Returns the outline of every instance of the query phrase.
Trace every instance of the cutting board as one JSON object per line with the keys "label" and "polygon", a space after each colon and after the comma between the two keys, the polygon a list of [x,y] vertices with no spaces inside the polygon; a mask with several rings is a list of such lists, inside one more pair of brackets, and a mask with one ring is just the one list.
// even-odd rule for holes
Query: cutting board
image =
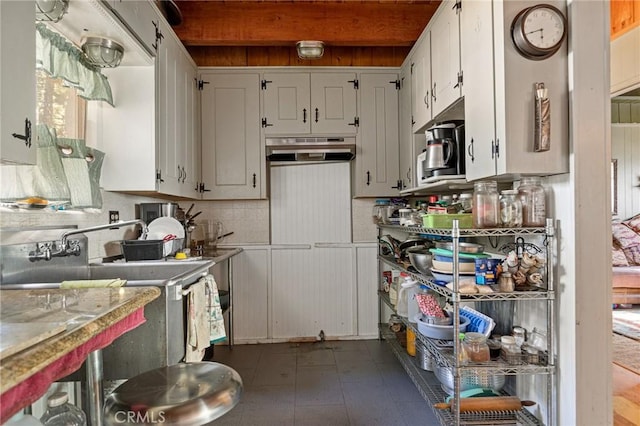
{"label": "cutting board", "polygon": [[66,330],[66,323],[0,323],[0,360],[10,356],[29,347],[47,339]]}

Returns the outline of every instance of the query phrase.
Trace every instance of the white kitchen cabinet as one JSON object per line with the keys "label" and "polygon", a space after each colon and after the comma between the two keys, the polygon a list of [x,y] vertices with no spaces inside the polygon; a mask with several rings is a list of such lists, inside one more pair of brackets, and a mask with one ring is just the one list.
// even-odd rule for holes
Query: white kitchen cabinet
{"label": "white kitchen cabinet", "polygon": [[[483,2],[469,1],[463,3],[461,15],[461,53],[464,76],[464,99],[466,175],[468,181],[495,176],[512,177],[522,174],[537,175],[548,175],[568,172],[568,126],[569,122],[568,111],[567,50],[566,44],[554,55],[547,59],[537,61],[529,60],[518,54],[511,40],[510,31],[511,23],[519,11],[536,3],[532,1],[514,2]],[[549,151],[534,152],[534,83],[544,83],[549,93],[551,113],[551,147]],[[560,0],[551,3],[561,10],[566,10],[566,4]]]}
{"label": "white kitchen cabinet", "polygon": [[322,331],[328,339],[343,336],[351,336],[355,334],[355,296],[354,263],[350,244],[321,246],[321,244],[296,247],[273,246],[271,258],[272,266],[271,278],[272,286],[271,302],[272,322],[272,335],[273,339],[315,337]]}
{"label": "white kitchen cabinet", "polygon": [[103,71],[108,77],[113,89],[115,108],[105,105],[99,106],[103,124],[99,130],[98,147],[107,153],[104,162],[101,183],[105,190],[133,192],[148,192],[190,198],[199,198],[198,185],[200,176],[199,163],[199,93],[197,89],[197,68],[169,25],[158,14],[157,19],[161,36],[157,41],[158,45],[154,66],[123,66]]}
{"label": "white kitchen cabinet", "polygon": [[623,94],[627,91],[640,87],[640,26],[637,27],[617,37],[611,41],[610,60],[611,64],[610,68],[611,76],[611,95],[619,95]]}
{"label": "white kitchen cabinet", "polygon": [[156,49],[156,27],[158,24],[158,14],[154,9],[150,1],[111,0],[108,3],[118,17],[130,30],[150,53],[155,53]]}
{"label": "white kitchen cabinet", "polygon": [[378,298],[377,293],[380,279],[377,275],[377,245],[375,243],[368,245],[356,246],[357,298],[357,325],[358,323],[357,335],[361,337],[377,337],[378,331]]}
{"label": "white kitchen cabinet", "polygon": [[268,305],[269,249],[265,247],[244,247],[242,252],[231,258],[233,289],[233,335],[235,343],[254,342],[268,337]]}
{"label": "white kitchen cabinet", "polygon": [[411,60],[411,76],[412,98],[412,129],[414,133],[425,127],[432,117],[431,90],[431,39],[430,31],[426,30],[417,41]]}
{"label": "white kitchen cabinet", "polygon": [[259,121],[260,117],[259,102],[259,73],[221,73],[205,71],[200,75],[204,86],[201,93],[202,149],[202,179],[204,186],[203,199],[255,199],[264,198],[266,191],[264,179],[266,163],[264,149],[261,143]]}
{"label": "white kitchen cabinet", "polygon": [[1,1],[0,6],[0,160],[5,163],[30,164],[36,164],[35,116],[36,112],[35,54],[35,5],[33,1]]}
{"label": "white kitchen cabinet", "polygon": [[261,84],[264,95],[264,111],[261,122],[265,135],[333,134],[345,136],[356,134],[358,121],[356,103],[356,90],[357,82],[355,73],[340,73],[336,72],[318,73],[295,73],[273,72],[264,74]]}
{"label": "white kitchen cabinet", "polygon": [[432,114],[434,118],[443,111],[460,97],[462,85],[457,81],[461,77],[460,64],[460,47],[459,8],[461,0],[444,0],[439,7],[430,24],[431,48],[431,80]]}
{"label": "white kitchen cabinet", "polygon": [[399,183],[399,145],[398,110],[399,88],[398,73],[363,73],[359,75],[361,113],[360,130],[357,136],[357,153],[355,159],[355,196],[392,196],[397,194]]}
{"label": "white kitchen cabinet", "polygon": [[414,136],[412,129],[412,103],[411,70],[411,61],[406,60],[401,69],[399,79],[400,83],[399,100],[399,178],[402,182],[402,189],[411,188],[417,186],[415,165],[418,152],[415,151]]}
{"label": "white kitchen cabinet", "polygon": [[193,120],[197,112],[194,108],[197,95],[197,68],[168,24],[163,20],[158,23],[163,37],[158,41],[157,60],[157,108],[156,117],[158,129],[158,191],[163,194],[193,198],[198,198],[199,167],[192,160],[198,153],[197,137],[193,128]]}

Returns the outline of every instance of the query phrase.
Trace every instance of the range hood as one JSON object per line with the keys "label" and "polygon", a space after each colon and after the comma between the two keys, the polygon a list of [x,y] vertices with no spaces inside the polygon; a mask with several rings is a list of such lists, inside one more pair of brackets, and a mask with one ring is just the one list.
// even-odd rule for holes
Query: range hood
{"label": "range hood", "polygon": [[302,161],[351,161],[355,156],[355,137],[284,137],[280,138],[266,138],[266,155],[268,160],[281,162]]}

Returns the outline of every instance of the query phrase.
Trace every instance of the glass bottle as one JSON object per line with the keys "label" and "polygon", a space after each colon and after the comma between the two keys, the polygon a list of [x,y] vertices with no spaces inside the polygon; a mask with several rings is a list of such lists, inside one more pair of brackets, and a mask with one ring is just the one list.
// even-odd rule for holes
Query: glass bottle
{"label": "glass bottle", "polygon": [[459,196],[458,202],[460,203],[463,209],[463,212],[470,212],[472,211],[473,201],[473,194],[469,193],[461,193]]}
{"label": "glass bottle", "polygon": [[523,226],[528,227],[541,227],[545,226],[546,212],[546,198],[545,191],[542,185],[540,177],[523,177],[518,188],[518,194],[522,204],[523,220]]}
{"label": "glass bottle", "polygon": [[490,351],[487,342],[487,338],[484,334],[473,332],[466,333],[462,343],[465,351],[470,362],[485,362],[490,361]]}
{"label": "glass bottle", "polygon": [[85,413],[77,407],[68,403],[68,394],[65,392],[56,392],[48,397],[47,402],[48,408],[40,419],[41,422],[46,426],[85,426],[87,425]]}
{"label": "glass bottle", "polygon": [[498,227],[499,207],[499,198],[496,181],[481,181],[474,184],[473,203],[473,224],[474,228],[493,228]]}
{"label": "glass bottle", "polygon": [[522,227],[522,204],[518,196],[518,190],[505,190],[501,192],[500,203],[500,222],[502,227],[511,228]]}

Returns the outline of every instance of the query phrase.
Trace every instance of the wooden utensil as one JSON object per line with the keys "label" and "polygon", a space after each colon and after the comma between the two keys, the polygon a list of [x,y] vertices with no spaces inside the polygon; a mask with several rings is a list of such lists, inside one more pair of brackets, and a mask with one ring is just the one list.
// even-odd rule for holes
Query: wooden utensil
{"label": "wooden utensil", "polygon": [[[521,401],[518,397],[512,396],[501,396],[499,397],[473,397],[460,399],[460,412],[487,411],[518,411],[524,406],[531,406],[537,404],[533,401]],[[448,403],[443,402],[434,404],[434,407],[440,409],[449,409],[453,406],[450,402]]]}

